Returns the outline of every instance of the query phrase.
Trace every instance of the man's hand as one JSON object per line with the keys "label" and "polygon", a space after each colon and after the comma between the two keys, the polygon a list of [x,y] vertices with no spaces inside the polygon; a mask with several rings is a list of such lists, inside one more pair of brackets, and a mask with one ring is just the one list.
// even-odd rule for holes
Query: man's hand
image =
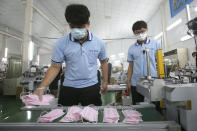
{"label": "man's hand", "polygon": [[107,87],[108,83],[107,82],[103,82],[102,87],[101,93],[104,94],[107,92]]}
{"label": "man's hand", "polygon": [[40,88],[40,87],[36,89],[33,93],[33,94],[38,95],[40,101],[42,101],[42,96],[44,93],[45,88],[44,87]]}
{"label": "man's hand", "polygon": [[127,83],[127,92],[129,96],[131,92],[131,87],[130,83],[131,82]]}

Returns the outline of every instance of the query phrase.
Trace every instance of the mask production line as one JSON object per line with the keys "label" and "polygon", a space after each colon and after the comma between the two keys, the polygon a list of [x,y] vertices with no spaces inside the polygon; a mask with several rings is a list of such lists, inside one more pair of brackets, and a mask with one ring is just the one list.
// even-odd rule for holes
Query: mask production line
{"label": "mask production line", "polygon": [[[156,51],[158,78],[152,78],[151,75],[149,50],[147,47],[144,51],[146,56],[147,68],[147,77],[140,78],[140,80],[136,86],[137,92],[145,97],[145,101],[137,105],[131,105],[131,98],[126,92],[127,71],[123,70],[125,65],[121,63],[120,69],[114,68],[112,69],[113,83],[108,85],[108,95],[102,96],[103,106],[96,106],[92,105],[88,106],[94,108],[98,113],[98,120],[93,122],[88,122],[83,120],[76,122],[65,123],[61,122],[62,116],[58,117],[52,121],[43,123],[39,121],[43,115],[55,109],[60,109],[67,113],[70,107],[58,105],[58,100],[59,92],[56,97],[52,98],[48,105],[32,105],[24,104],[23,97],[23,95],[31,94],[39,85],[42,81],[48,69],[48,65],[41,68],[36,65],[31,65],[28,70],[23,73],[21,79],[16,81],[22,86],[19,96],[20,100],[11,104],[16,105],[18,109],[9,109],[10,113],[0,105],[0,131],[9,131],[14,130],[18,131],[33,130],[46,130],[50,131],[54,130],[61,131],[65,130],[80,131],[91,131],[93,130],[98,131],[102,130],[111,131],[120,131],[118,130],[130,131],[197,131],[197,94],[196,96],[197,89],[197,67],[190,66],[188,63],[187,56],[188,52],[187,48],[179,48],[163,53],[162,49]],[[139,112],[142,119],[138,124],[124,124],[125,117],[124,110],[131,110]],[[117,110],[118,114],[118,121],[113,123],[104,123],[104,112],[105,108],[112,108]],[[187,24],[188,28],[194,36],[196,46],[197,44],[197,18],[190,20]],[[0,71],[0,86],[6,78],[4,73]],[[60,79],[58,82],[58,93],[61,85]],[[49,86],[45,91],[46,94],[50,93]],[[8,104],[5,108],[16,108]],[[155,104],[155,103],[159,103],[159,112]],[[7,93],[10,89],[4,89]],[[85,107],[81,106],[77,106],[84,109]],[[58,111],[56,113],[57,116]],[[197,63],[197,56],[196,61]]]}

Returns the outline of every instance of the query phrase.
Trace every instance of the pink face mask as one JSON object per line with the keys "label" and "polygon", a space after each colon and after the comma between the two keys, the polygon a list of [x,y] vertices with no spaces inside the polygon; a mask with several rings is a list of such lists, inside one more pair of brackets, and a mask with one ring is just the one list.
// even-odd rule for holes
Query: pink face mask
{"label": "pink face mask", "polygon": [[98,111],[93,108],[92,108],[88,106],[84,108],[81,112],[82,113],[80,113],[82,118],[90,122],[97,122],[98,120]]}
{"label": "pink face mask", "polygon": [[64,116],[64,113],[62,109],[55,109],[53,110],[48,113],[44,115],[39,118],[38,122],[51,122],[56,119],[62,116],[63,114]]}
{"label": "pink face mask", "polygon": [[82,120],[80,113],[81,113],[82,109],[76,106],[71,106],[73,107],[68,108],[68,112],[67,113],[60,121],[61,122],[72,122]]}
{"label": "pink face mask", "polygon": [[49,105],[50,103],[54,98],[54,96],[50,95],[43,95],[43,98],[41,102],[38,97],[39,96],[32,94],[27,95],[21,96],[21,98],[23,102],[26,106],[41,105]]}
{"label": "pink face mask", "polygon": [[103,122],[112,123],[117,123],[119,119],[119,115],[116,109],[112,108],[104,108],[104,113]]}
{"label": "pink face mask", "polygon": [[141,116],[142,116],[141,113],[137,112],[139,111],[131,110],[123,110],[122,112],[125,118],[123,121],[123,123],[133,124],[137,124],[142,121]]}

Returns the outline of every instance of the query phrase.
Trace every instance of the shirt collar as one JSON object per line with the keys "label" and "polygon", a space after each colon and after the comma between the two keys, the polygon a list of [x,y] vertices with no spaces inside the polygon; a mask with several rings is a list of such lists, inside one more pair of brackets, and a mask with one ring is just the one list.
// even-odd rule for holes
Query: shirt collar
{"label": "shirt collar", "polygon": [[[149,44],[150,43],[150,39],[148,37],[147,40],[142,44]],[[137,41],[135,44],[136,46],[141,45],[141,43],[140,45]]]}
{"label": "shirt collar", "polygon": [[[91,32],[88,30],[88,36],[87,41],[91,41],[93,36]],[[70,40],[74,42],[75,40],[72,36],[70,32],[69,35]]]}

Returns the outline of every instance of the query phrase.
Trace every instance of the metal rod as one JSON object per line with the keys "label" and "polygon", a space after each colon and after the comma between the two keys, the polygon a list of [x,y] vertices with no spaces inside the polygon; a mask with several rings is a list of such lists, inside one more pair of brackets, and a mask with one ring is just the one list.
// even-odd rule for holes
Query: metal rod
{"label": "metal rod", "polygon": [[51,20],[49,20],[51,19],[42,12],[44,11],[42,11],[34,5],[33,4],[33,9],[36,11],[46,20],[54,27],[63,35],[64,33],[62,29],[56,24]]}
{"label": "metal rod", "polygon": [[147,47],[145,50],[146,56],[147,70],[147,79],[151,79],[151,75],[150,66],[150,62],[149,49]]}
{"label": "metal rod", "polygon": [[190,9],[189,4],[187,4],[186,7],[187,20],[190,21],[191,20]]}

